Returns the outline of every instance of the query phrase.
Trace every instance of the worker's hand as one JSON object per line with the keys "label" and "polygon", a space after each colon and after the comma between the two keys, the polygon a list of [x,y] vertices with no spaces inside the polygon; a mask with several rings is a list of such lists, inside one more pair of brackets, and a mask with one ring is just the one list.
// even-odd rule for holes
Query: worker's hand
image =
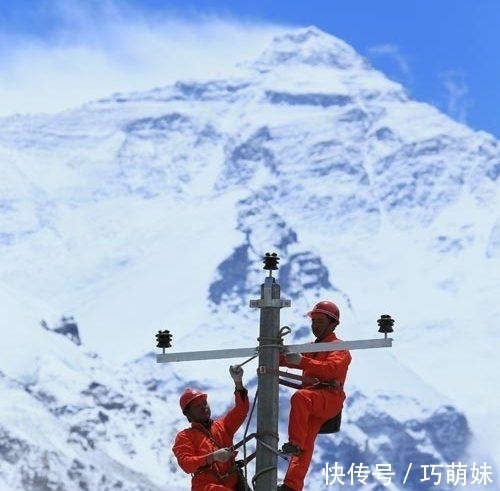
{"label": "worker's hand", "polygon": [[299,353],[286,353],[285,355],[285,359],[288,364],[295,365],[299,365],[302,359],[302,355]]}
{"label": "worker's hand", "polygon": [[213,463],[214,461],[221,462],[226,462],[232,457],[233,453],[234,452],[226,448],[221,448],[208,455],[207,460],[209,464]]}
{"label": "worker's hand", "polygon": [[229,372],[232,378],[235,383],[240,382],[242,382],[243,372],[244,374],[243,368],[239,365],[235,364],[237,365],[231,365],[229,368]]}

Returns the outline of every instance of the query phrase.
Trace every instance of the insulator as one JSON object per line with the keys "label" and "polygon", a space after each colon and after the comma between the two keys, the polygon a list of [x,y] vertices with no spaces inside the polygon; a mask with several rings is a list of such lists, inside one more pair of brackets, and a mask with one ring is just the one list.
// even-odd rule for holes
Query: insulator
{"label": "insulator", "polygon": [[160,329],[156,335],[157,345],[155,345],[159,348],[167,348],[171,347],[172,337],[172,335],[169,330],[163,330],[162,332]]}
{"label": "insulator", "polygon": [[393,332],[394,319],[392,319],[390,315],[381,315],[381,316],[377,321],[379,328],[378,332],[383,333],[389,333]]}
{"label": "insulator", "polygon": [[278,263],[280,259],[276,253],[266,253],[264,258],[263,259],[264,265],[263,269],[268,270],[277,270],[278,268]]}

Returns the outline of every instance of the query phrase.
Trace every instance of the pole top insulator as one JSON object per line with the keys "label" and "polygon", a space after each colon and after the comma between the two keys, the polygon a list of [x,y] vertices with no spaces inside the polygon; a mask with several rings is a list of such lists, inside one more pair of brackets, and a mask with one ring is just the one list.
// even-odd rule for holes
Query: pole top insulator
{"label": "pole top insulator", "polygon": [[278,263],[280,259],[276,253],[272,253],[272,254],[268,252],[269,253],[266,253],[263,259],[264,265],[263,269],[266,270],[272,271],[278,269]]}
{"label": "pole top insulator", "polygon": [[383,314],[377,321],[379,328],[378,332],[386,334],[388,333],[392,333],[393,331],[394,319],[389,315]]}

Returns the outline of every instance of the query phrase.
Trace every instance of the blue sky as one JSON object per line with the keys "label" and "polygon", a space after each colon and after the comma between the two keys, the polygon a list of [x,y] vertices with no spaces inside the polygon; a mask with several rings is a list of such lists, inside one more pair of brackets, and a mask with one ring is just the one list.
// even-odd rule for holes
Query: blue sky
{"label": "blue sky", "polygon": [[[188,76],[200,65],[193,60],[204,60],[208,77],[224,64],[229,65],[235,55],[228,49],[258,51],[261,34],[275,24],[282,26],[315,26],[344,40],[388,76],[402,84],[413,98],[430,103],[454,118],[474,128],[487,131],[500,138],[500,23],[500,0],[309,0],[305,1],[237,0],[131,0],[124,1],[90,0],[0,0],[0,96],[3,100],[0,115],[41,110],[57,110],[116,92],[150,88],[170,82],[169,78]],[[192,66],[181,66],[180,60],[191,60]]]}

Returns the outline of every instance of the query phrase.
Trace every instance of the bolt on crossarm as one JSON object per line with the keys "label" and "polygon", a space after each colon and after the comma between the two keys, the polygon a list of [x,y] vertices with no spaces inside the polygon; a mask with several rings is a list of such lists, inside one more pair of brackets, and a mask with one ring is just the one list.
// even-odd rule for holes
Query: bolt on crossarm
{"label": "bolt on crossarm", "polygon": [[276,489],[277,481],[278,433],[279,409],[279,381],[276,375],[279,365],[279,356],[281,348],[280,327],[280,308],[291,306],[291,301],[280,299],[280,286],[272,275],[272,271],[277,270],[279,258],[276,254],[265,253],[264,262],[264,269],[269,271],[269,275],[261,286],[261,300],[250,300],[250,307],[260,308],[259,359],[258,370],[257,431],[258,439],[255,475],[254,479],[255,491],[267,491]]}

